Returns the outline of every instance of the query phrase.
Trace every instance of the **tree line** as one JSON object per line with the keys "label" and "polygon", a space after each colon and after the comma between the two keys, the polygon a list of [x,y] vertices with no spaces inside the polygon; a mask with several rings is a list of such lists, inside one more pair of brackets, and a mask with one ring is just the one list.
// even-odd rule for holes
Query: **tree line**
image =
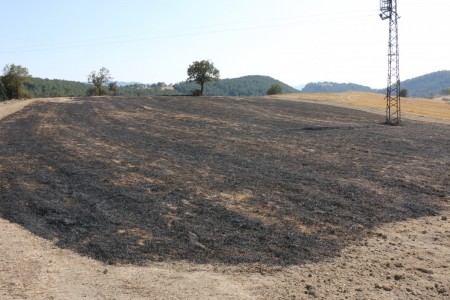
{"label": "tree line", "polygon": [[[244,76],[239,78],[227,79],[223,79],[219,81],[213,82],[205,86],[204,93],[210,96],[262,96],[273,93],[298,93],[299,91],[271,77],[258,75],[252,75],[248,76]],[[174,85],[174,88],[182,94],[189,94],[199,86],[195,83],[186,81]],[[272,86],[276,86],[273,89]]]}
{"label": "tree line", "polygon": [[213,96],[257,96],[271,94],[298,92],[297,90],[267,76],[247,76],[236,79],[230,79],[220,80],[220,71],[208,60],[194,61],[187,69],[187,81],[169,86],[161,82],[150,85],[143,85],[135,84],[121,87],[115,82],[109,70],[104,67],[97,71],[93,71],[87,75],[87,83],[55,79],[32,78],[27,68],[13,64],[4,66],[3,76],[0,76],[0,100],[36,97],[57,97],[96,96],[110,95],[115,96],[143,96],[166,95],[191,95],[200,96],[206,94]]}

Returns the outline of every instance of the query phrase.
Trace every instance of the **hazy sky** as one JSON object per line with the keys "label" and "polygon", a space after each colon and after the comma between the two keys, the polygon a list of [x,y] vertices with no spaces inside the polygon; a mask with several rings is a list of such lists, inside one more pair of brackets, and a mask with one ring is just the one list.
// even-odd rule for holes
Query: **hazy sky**
{"label": "hazy sky", "polygon": [[[160,82],[173,83],[185,80],[187,67],[195,60],[210,59],[221,72],[221,78],[232,78],[247,75],[268,75],[292,85],[318,81],[353,82],[380,89],[386,85],[387,69],[388,20],[383,21],[378,17],[380,0],[225,0],[221,1],[193,0],[80,0],[72,1],[50,0],[0,0],[1,41],[0,46],[0,67],[12,63],[27,67],[33,77],[87,81],[87,74],[104,66],[108,68],[116,81]],[[401,80],[440,70],[450,70],[450,0],[398,0],[399,14]]]}

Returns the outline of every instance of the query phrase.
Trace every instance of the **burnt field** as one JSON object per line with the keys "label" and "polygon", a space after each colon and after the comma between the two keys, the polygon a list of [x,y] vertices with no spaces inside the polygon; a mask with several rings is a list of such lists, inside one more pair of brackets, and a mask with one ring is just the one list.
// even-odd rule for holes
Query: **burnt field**
{"label": "burnt field", "polygon": [[386,223],[439,214],[442,205],[450,199],[450,126],[406,121],[399,127],[382,126],[383,116],[331,106],[263,98],[232,98],[176,97],[130,98],[109,98],[79,98],[63,103],[35,103],[0,121],[0,217],[17,223],[37,235],[53,241],[59,246],[107,263],[144,263],[148,261],[189,261],[195,263],[260,263],[270,265],[289,265],[315,261],[338,255],[342,248],[353,243],[360,243],[376,227]]}

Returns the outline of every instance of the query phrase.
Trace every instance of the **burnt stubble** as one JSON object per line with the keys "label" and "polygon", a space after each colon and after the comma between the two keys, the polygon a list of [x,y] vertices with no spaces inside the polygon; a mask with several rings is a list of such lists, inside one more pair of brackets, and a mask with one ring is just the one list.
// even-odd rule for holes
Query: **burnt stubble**
{"label": "burnt stubble", "polygon": [[321,260],[338,255],[342,248],[353,243],[359,243],[376,227],[386,223],[438,214],[443,204],[450,200],[450,126],[409,121],[398,127],[384,126],[379,115],[325,105],[261,98],[181,97],[113,98],[78,98],[66,103],[36,103],[0,121],[0,217],[22,225],[35,234],[54,241],[57,245],[107,263],[144,263],[148,261],[187,261],[199,263],[290,265]]}

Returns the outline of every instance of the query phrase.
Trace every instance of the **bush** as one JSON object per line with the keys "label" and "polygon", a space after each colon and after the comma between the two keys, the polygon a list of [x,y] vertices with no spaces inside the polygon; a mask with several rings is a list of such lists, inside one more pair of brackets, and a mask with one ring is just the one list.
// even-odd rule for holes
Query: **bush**
{"label": "bush", "polygon": [[0,101],[7,100],[7,98],[5,90],[2,83],[1,76],[0,79]]}
{"label": "bush", "polygon": [[191,91],[193,96],[202,96],[202,91],[199,89],[195,89]]}
{"label": "bush", "polygon": [[408,90],[406,89],[401,89],[399,95],[401,97],[406,97],[404,98],[408,97]]}
{"label": "bush", "polygon": [[282,87],[278,84],[274,84],[268,89],[267,94],[267,95],[271,95],[280,94],[282,93]]}

